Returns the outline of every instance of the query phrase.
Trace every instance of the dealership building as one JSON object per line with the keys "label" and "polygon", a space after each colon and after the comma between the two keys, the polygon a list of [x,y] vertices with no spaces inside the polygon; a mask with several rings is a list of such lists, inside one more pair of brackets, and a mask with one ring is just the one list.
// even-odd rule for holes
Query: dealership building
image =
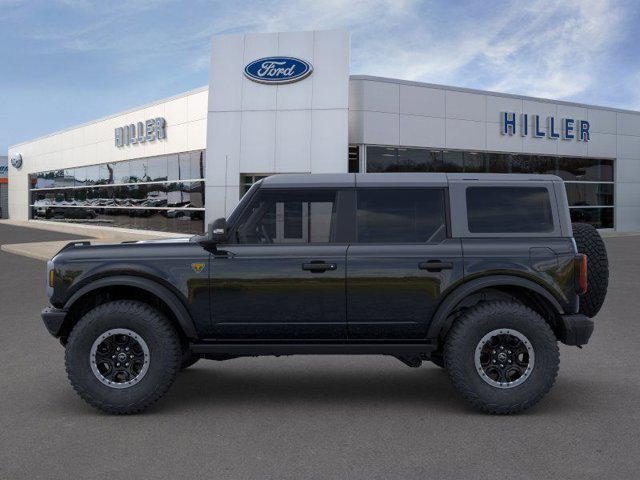
{"label": "dealership building", "polygon": [[50,221],[187,233],[202,231],[206,222],[228,214],[253,182],[267,175],[282,173],[398,172],[472,172],[557,174],[565,181],[573,220],[592,223],[599,228],[626,231],[640,230],[640,112],[402,80],[349,74],[350,43],[347,31],[322,31],[213,36],[208,86],[9,147],[9,217],[18,220]]}

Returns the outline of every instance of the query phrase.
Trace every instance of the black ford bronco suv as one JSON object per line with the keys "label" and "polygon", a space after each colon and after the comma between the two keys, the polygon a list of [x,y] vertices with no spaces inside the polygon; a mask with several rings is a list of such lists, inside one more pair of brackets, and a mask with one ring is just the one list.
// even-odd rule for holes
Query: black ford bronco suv
{"label": "black ford bronco suv", "polygon": [[412,368],[428,360],[446,369],[455,388],[475,407],[490,413],[514,413],[535,405],[550,389],[559,370],[559,342],[579,346],[587,343],[595,326],[592,320],[604,301],[608,280],[608,265],[605,247],[597,231],[589,225],[571,223],[564,184],[560,178],[551,175],[387,173],[367,174],[276,175],[255,183],[230,216],[209,224],[207,234],[190,238],[105,245],[71,242],[48,263],[46,286],[51,305],[41,313],[46,327],[66,348],[66,368],[71,385],[86,402],[109,413],[127,414],[142,411],[163,396],[181,370],[201,359],[224,360],[249,356],[307,354],[378,354],[394,356]]}

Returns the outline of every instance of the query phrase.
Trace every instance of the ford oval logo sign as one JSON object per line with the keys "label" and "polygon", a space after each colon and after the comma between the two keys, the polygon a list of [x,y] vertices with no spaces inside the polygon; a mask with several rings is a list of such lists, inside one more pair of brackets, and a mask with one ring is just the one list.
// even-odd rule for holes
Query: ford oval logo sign
{"label": "ford oval logo sign", "polygon": [[268,57],[255,60],[247,65],[244,70],[245,75],[251,80],[259,83],[270,84],[282,84],[295,82],[303,79],[310,75],[313,69],[309,62],[296,58],[279,56]]}
{"label": "ford oval logo sign", "polygon": [[17,169],[21,168],[23,162],[21,154],[17,153],[16,153],[14,154],[13,154],[10,160],[12,166]]}

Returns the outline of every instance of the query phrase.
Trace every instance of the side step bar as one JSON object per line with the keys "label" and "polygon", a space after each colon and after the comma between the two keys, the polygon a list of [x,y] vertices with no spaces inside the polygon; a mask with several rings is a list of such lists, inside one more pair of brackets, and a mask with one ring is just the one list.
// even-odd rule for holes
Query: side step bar
{"label": "side step bar", "polygon": [[307,354],[312,355],[361,355],[376,354],[398,356],[427,356],[436,349],[436,345],[431,343],[305,343],[218,343],[195,343],[190,346],[193,353],[205,355],[210,354],[244,356],[267,356]]}

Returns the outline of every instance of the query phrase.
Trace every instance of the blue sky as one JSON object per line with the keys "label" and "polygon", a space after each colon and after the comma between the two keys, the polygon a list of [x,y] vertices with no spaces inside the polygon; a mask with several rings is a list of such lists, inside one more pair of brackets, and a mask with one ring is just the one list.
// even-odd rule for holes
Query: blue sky
{"label": "blue sky", "polygon": [[210,1],[130,0],[121,2],[85,0],[0,0],[0,155],[5,153],[9,145],[198,87],[207,83],[211,34],[222,33],[289,31],[347,27],[352,35],[351,72],[514,93],[640,110],[640,2],[633,0],[527,1],[423,1],[401,0]]}

